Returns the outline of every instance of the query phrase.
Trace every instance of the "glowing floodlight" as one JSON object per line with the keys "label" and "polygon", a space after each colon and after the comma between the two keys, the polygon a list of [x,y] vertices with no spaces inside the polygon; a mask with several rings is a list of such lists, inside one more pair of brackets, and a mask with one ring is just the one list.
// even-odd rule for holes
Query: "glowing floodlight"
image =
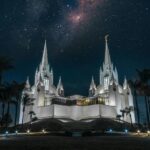
{"label": "glowing floodlight", "polygon": [[111,129],[109,129],[109,131],[111,134],[113,130]]}
{"label": "glowing floodlight", "polygon": [[30,132],[29,128],[27,131],[27,134],[31,133]]}
{"label": "glowing floodlight", "polygon": [[138,130],[137,129],[137,133],[140,133],[142,131]]}
{"label": "glowing floodlight", "polygon": [[147,131],[148,137],[150,134],[150,130]]}
{"label": "glowing floodlight", "polygon": [[5,133],[7,136],[9,132],[7,131]]}
{"label": "glowing floodlight", "polygon": [[125,129],[124,132],[127,133],[128,133],[128,129]]}
{"label": "glowing floodlight", "polygon": [[18,134],[18,131],[16,129],[15,133]]}
{"label": "glowing floodlight", "polygon": [[42,133],[46,133],[45,129],[42,129]]}
{"label": "glowing floodlight", "polygon": [[138,135],[142,132],[139,130],[137,130]]}

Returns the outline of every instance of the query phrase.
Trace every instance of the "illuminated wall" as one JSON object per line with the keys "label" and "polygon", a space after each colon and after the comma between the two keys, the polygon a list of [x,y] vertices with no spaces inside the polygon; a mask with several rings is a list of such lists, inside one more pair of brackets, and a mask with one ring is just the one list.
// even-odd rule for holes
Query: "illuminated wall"
{"label": "illuminated wall", "polygon": [[[100,104],[85,106],[72,106],[56,105],[57,104],[43,107],[38,107],[34,108],[36,115],[39,119],[46,118],[52,118],[50,117],[59,118],[65,118],[69,119],[78,120],[90,118],[97,118],[101,117],[108,118],[116,118],[117,113],[116,112],[116,107],[104,105],[98,105]],[[27,108],[26,114],[24,120],[25,118],[24,122],[28,122],[29,121],[29,117],[28,112],[29,112],[29,108]]]}

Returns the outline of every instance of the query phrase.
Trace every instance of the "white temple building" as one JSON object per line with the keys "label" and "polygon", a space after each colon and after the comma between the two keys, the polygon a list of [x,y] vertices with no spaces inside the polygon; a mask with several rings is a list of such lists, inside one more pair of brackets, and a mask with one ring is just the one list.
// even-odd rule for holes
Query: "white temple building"
{"label": "white temple building", "polygon": [[135,123],[135,117],[134,110],[133,97],[129,86],[125,77],[124,82],[122,87],[119,83],[118,74],[117,69],[111,61],[108,45],[108,40],[106,35],[105,40],[105,56],[103,65],[100,68],[99,81],[99,85],[97,86],[94,81],[93,76],[92,79],[89,90],[89,96],[85,97],[80,95],[75,95],[67,97],[64,96],[64,90],[62,82],[60,76],[57,86],[54,85],[53,80],[54,76],[53,75],[53,71],[51,66],[49,66],[48,60],[46,40],[45,42],[42,60],[39,66],[35,72],[35,77],[34,84],[32,87],[29,82],[29,78],[27,78],[26,84],[22,94],[22,101],[20,105],[20,112],[19,123],[31,121],[31,114],[32,112],[37,119],[49,118],[68,119],[76,120],[100,118],[99,117],[116,119],[117,116],[120,115],[124,121],[130,122],[132,120],[133,123]]}

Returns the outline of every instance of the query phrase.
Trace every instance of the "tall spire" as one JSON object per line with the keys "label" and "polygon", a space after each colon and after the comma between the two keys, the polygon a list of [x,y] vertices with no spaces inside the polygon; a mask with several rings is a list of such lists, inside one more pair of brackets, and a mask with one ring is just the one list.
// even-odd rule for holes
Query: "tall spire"
{"label": "tall spire", "polygon": [[26,82],[25,87],[26,89],[30,89],[29,77],[28,76]]}
{"label": "tall spire", "polygon": [[108,39],[109,35],[106,35],[105,38],[105,55],[104,64],[107,65],[111,65],[111,60],[109,50],[108,43]]}
{"label": "tall spire", "polygon": [[57,91],[60,90],[65,90],[63,88],[62,79],[61,81],[61,77],[60,75],[59,80],[57,87]]}
{"label": "tall spire", "polygon": [[92,97],[94,96],[96,91],[96,87],[93,76],[92,77],[92,78],[89,91],[89,96]]}
{"label": "tall spire", "polygon": [[93,90],[94,89],[95,91],[96,87],[93,76],[92,77],[90,86],[90,90]]}
{"label": "tall spire", "polygon": [[126,77],[124,78],[123,89],[127,89],[128,87],[128,83]]}
{"label": "tall spire", "polygon": [[64,90],[63,85],[61,80],[61,76],[60,75],[59,80],[57,87],[57,92],[59,96],[64,96]]}
{"label": "tall spire", "polygon": [[48,60],[47,47],[46,41],[45,39],[44,49],[42,59],[42,65],[41,63],[42,67],[44,67],[45,68],[48,64]]}

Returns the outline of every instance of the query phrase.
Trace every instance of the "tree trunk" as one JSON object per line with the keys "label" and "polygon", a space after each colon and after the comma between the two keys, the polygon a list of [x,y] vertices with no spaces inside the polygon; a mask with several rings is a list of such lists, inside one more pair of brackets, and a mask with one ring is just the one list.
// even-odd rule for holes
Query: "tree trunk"
{"label": "tree trunk", "polygon": [[18,103],[16,103],[15,106],[16,107],[15,112],[15,121],[14,125],[16,126],[17,124],[17,120],[18,108]]}
{"label": "tree trunk", "polygon": [[137,94],[135,88],[134,90],[134,98],[136,109],[137,116],[137,120],[138,126],[140,123],[140,116],[138,104],[137,98]]}
{"label": "tree trunk", "polygon": [[2,85],[2,72],[0,72],[0,85]]}
{"label": "tree trunk", "polygon": [[148,104],[148,100],[147,96],[145,96],[145,101],[146,111],[147,123],[148,127],[149,125],[149,115]]}
{"label": "tree trunk", "polygon": [[148,96],[147,98],[148,106],[149,118],[149,127],[150,125],[150,97]]}
{"label": "tree trunk", "polygon": [[132,118],[131,113],[129,115],[130,117],[131,125],[133,128]]}
{"label": "tree trunk", "polygon": [[3,102],[2,105],[2,119],[4,117],[5,109],[5,102]]}
{"label": "tree trunk", "polygon": [[30,123],[32,123],[32,114],[30,114]]}
{"label": "tree trunk", "polygon": [[1,122],[1,126],[3,126],[3,120],[5,112],[5,102],[2,102],[2,115]]}
{"label": "tree trunk", "polygon": [[22,123],[22,127],[23,129],[24,119],[25,106],[23,106],[23,110]]}
{"label": "tree trunk", "polygon": [[6,116],[7,114],[6,123],[6,128],[8,128],[9,115],[10,111],[10,102],[8,101],[7,111]]}

